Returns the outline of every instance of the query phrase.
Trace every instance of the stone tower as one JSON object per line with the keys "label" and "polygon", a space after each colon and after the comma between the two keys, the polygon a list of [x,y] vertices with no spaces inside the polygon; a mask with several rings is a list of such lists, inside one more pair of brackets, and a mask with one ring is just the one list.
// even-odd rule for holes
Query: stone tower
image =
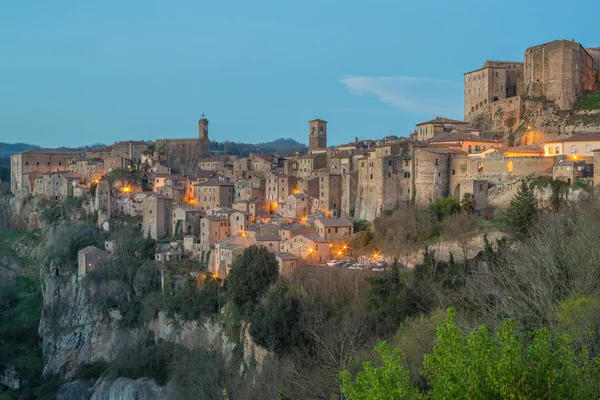
{"label": "stone tower", "polygon": [[210,158],[210,152],[209,145],[210,145],[208,133],[208,126],[209,122],[208,121],[203,114],[201,119],[198,121],[199,129],[199,158]]}
{"label": "stone tower", "polygon": [[208,140],[208,125],[209,123],[207,119],[202,114],[202,118],[198,121],[199,127],[199,138],[201,139]]}
{"label": "stone tower", "polygon": [[316,119],[309,122],[309,151],[322,150],[326,150],[327,146],[327,121]]}

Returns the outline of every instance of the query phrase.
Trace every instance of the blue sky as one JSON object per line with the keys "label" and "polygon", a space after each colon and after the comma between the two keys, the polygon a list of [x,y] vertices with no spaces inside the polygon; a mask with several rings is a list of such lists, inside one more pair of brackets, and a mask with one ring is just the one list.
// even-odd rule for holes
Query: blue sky
{"label": "blue sky", "polygon": [[521,60],[526,47],[560,38],[575,39],[588,47],[600,46],[597,23],[600,6],[596,1],[583,0],[569,6],[550,0],[505,1],[497,4],[474,1],[256,1],[163,1],[143,0],[113,1],[30,1],[4,0],[0,6],[0,141],[13,142],[22,141],[46,146],[79,145],[120,140],[194,137],[197,133],[197,121],[203,112],[209,118],[211,139],[256,142],[290,136],[306,143],[309,119],[320,118],[329,120],[329,144],[337,144],[358,138],[377,138],[392,132],[400,137],[409,133],[417,122],[439,115],[462,118],[462,74],[480,67],[486,59]]}

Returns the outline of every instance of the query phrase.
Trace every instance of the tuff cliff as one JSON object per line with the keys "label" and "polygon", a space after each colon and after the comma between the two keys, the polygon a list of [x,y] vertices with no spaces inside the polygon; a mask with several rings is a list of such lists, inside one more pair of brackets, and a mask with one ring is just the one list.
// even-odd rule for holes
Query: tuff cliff
{"label": "tuff cliff", "polygon": [[600,110],[589,109],[561,110],[554,102],[542,97],[515,96],[491,104],[488,110],[474,118],[473,125],[486,133],[501,136],[511,144],[516,146],[521,145],[541,145],[545,141],[557,139],[564,135],[570,135],[576,132],[587,132],[600,131]]}

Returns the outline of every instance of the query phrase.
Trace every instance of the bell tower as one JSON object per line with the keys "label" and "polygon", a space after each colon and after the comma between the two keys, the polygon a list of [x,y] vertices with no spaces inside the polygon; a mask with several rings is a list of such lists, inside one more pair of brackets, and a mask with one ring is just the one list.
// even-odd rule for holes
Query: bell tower
{"label": "bell tower", "polygon": [[203,114],[201,118],[198,122],[199,128],[199,138],[203,140],[208,140],[208,126],[209,122],[208,121]]}
{"label": "bell tower", "polygon": [[325,150],[327,147],[327,121],[319,119],[309,121],[309,151],[321,150]]}

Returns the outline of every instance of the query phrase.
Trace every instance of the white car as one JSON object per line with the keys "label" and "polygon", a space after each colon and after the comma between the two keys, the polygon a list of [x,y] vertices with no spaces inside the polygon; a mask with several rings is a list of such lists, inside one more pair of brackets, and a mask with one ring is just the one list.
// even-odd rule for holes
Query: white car
{"label": "white car", "polygon": [[333,267],[340,263],[342,261],[338,260],[331,260],[327,262],[327,265]]}

